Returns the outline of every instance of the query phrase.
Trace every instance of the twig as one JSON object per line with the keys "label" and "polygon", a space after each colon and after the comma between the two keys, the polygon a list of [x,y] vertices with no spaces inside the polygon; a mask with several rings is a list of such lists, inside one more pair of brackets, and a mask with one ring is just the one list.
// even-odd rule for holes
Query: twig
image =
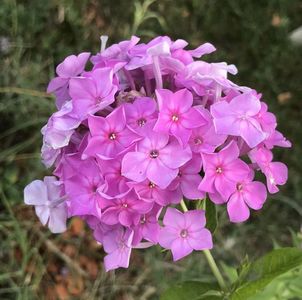
{"label": "twig", "polygon": [[146,300],[150,298],[150,296],[154,295],[156,292],[156,288],[152,286],[149,286],[140,298],[140,300]]}
{"label": "twig", "polygon": [[44,242],[49,251],[55,254],[56,255],[66,263],[66,265],[75,271],[80,275],[81,275],[86,278],[89,278],[89,276],[87,272],[81,268],[81,267],[77,262],[73,260],[68,256],[61,251],[52,241],[47,239],[38,231],[37,232],[37,233],[41,238]]}
{"label": "twig", "polygon": [[0,87],[0,93],[11,93],[16,94],[27,95],[35,97],[53,98],[53,95],[43,92],[30,89],[27,89],[15,87]]}

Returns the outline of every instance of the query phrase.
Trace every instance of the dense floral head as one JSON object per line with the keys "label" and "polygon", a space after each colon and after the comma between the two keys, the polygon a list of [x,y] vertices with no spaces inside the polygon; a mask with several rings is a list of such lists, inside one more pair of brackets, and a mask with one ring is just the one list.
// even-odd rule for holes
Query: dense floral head
{"label": "dense floral head", "polygon": [[[213,45],[206,43],[193,50],[186,49],[188,43],[183,40],[172,41],[168,36],[154,38],[148,44],[140,43],[137,36],[104,49],[106,38],[102,38],[101,52],[91,58],[88,52],[69,56],[57,67],[57,77],[50,82],[47,90],[55,95],[58,109],[43,128],[42,160],[47,167],[54,166],[53,176],[33,182],[26,187],[24,193],[26,204],[34,205],[38,216],[43,224],[48,224],[51,231],[57,233],[66,230],[66,220],[75,215],[85,220],[93,231],[95,239],[102,244],[107,255],[104,260],[106,270],[128,266],[132,248],[143,248],[158,244],[167,249],[171,249],[175,261],[197,250],[211,249],[212,245],[211,232],[207,229],[204,209],[192,209],[183,213],[178,209],[191,201],[190,207],[196,206],[196,200],[208,199],[218,205],[225,205],[231,222],[244,222],[250,217],[250,210],[261,210],[268,193],[276,193],[287,180],[287,168],[285,164],[274,161],[272,151],[275,146],[286,147],[292,146],[276,128],[276,119],[255,90],[237,85],[228,78],[228,73],[237,74],[235,66],[224,63],[208,63],[199,58],[216,50]],[[262,173],[266,179],[266,184],[254,180],[255,173]],[[92,64],[91,70],[85,69],[89,57]]]}

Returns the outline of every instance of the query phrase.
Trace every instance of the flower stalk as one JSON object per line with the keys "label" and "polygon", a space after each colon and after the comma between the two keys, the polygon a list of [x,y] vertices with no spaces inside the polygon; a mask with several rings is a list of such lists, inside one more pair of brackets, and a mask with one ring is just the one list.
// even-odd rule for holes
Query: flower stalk
{"label": "flower stalk", "polygon": [[[219,285],[222,290],[226,290],[227,288],[226,284],[220,271],[215,261],[215,260],[210,251],[210,250],[205,249],[207,250],[203,250],[203,252],[210,267],[212,272],[216,279]],[[182,199],[180,203],[181,206],[183,211],[187,213],[188,209],[183,199]]]}

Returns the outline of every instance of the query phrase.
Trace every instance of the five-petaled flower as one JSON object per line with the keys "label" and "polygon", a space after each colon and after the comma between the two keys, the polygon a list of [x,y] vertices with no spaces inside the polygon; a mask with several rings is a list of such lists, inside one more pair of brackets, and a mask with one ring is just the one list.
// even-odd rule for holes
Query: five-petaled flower
{"label": "five-petaled flower", "polygon": [[208,229],[204,228],[206,222],[204,210],[192,210],[182,213],[174,208],[168,208],[163,219],[164,226],[160,232],[159,241],[160,245],[165,248],[171,249],[174,262],[190,254],[194,250],[200,250],[211,249],[213,245],[211,233]]}
{"label": "five-petaled flower", "polygon": [[159,114],[158,119],[154,127],[154,131],[159,132],[165,133],[169,133],[176,137],[180,143],[184,146],[186,146],[189,140],[193,128],[196,128],[206,124],[206,122],[202,116],[196,108],[192,107],[193,101],[193,96],[187,89],[183,89],[173,93],[170,90],[162,89],[160,90],[156,90],[157,99],[159,108]]}

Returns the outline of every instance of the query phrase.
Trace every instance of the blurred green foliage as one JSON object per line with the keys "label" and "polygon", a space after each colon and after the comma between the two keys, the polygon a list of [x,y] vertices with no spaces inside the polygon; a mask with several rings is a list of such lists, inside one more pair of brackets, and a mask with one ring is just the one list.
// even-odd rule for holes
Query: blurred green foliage
{"label": "blurred green foliage", "polygon": [[[293,142],[293,149],[276,151],[276,159],[280,159],[289,165],[289,182],[277,196],[273,195],[260,213],[254,213],[250,221],[242,225],[228,224],[224,208],[218,211],[220,221],[216,236],[216,255],[231,264],[241,259],[246,252],[254,257],[278,244],[285,246],[293,243],[289,229],[296,233],[300,230],[302,211],[301,199],[302,193],[302,127],[300,123],[302,116],[302,87],[301,80],[302,68],[301,57],[302,49],[291,44],[288,38],[289,33],[301,24],[302,0],[261,0],[257,1],[239,0],[143,0],[51,0],[47,1],[31,0],[1,0],[0,5],[0,197],[0,236],[1,240],[0,259],[0,288],[0,294],[11,299],[33,299],[39,293],[36,289],[43,277],[45,259],[42,255],[36,256],[37,264],[41,269],[41,274],[28,279],[25,266],[31,256],[38,254],[38,246],[32,247],[32,240],[28,238],[28,229],[18,217],[18,210],[22,208],[22,190],[27,183],[47,173],[39,159],[41,140],[40,129],[54,109],[53,100],[43,93],[50,78],[54,76],[55,66],[69,54],[84,51],[98,52],[100,46],[99,35],[108,34],[110,44],[137,34],[144,42],[156,35],[167,35],[188,40],[192,48],[206,41],[213,43],[218,52],[206,58],[212,61],[225,61],[237,65],[239,73],[234,82],[253,87],[263,94],[271,109],[278,117],[280,130]],[[176,279],[195,279],[201,271],[206,277],[209,272],[205,270],[197,254],[175,265],[176,272],[162,272],[164,256],[155,249],[138,255],[152,271],[148,280],[158,288],[155,295]],[[289,276],[270,285],[272,293],[280,289],[285,293]],[[12,256],[12,250],[17,247],[22,253],[23,268]],[[139,264],[134,264],[131,273],[135,278]],[[292,281],[294,288],[301,288],[300,282]],[[286,299],[273,296],[261,299]],[[114,292],[111,296],[105,299],[116,299]],[[9,289],[5,294],[1,288]],[[34,219],[25,221],[34,223]]]}

